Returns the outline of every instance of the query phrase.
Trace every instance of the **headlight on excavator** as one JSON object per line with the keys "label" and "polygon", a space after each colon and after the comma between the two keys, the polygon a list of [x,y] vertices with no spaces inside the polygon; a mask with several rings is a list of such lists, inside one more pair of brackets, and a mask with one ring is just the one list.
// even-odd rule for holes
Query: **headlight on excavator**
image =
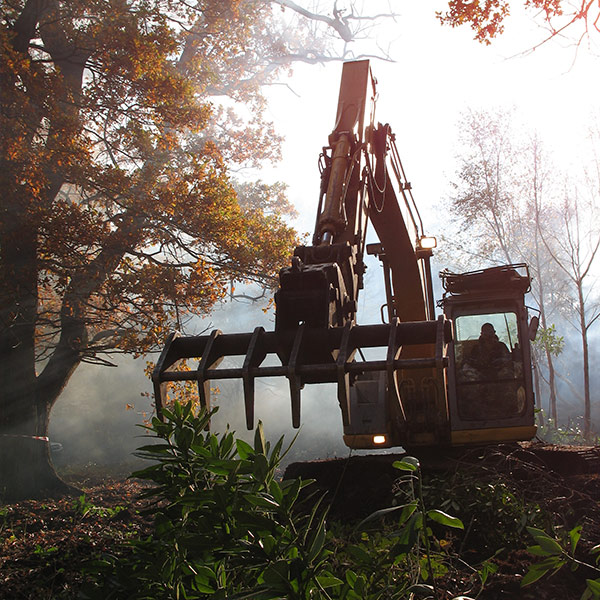
{"label": "headlight on excavator", "polygon": [[437,241],[435,237],[422,236],[419,240],[418,244],[420,249],[432,249],[437,247]]}

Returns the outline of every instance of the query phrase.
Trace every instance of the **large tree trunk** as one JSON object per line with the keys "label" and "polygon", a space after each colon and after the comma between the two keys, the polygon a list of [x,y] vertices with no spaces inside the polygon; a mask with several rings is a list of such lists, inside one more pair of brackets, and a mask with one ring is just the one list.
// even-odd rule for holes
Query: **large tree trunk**
{"label": "large tree trunk", "polygon": [[10,354],[18,355],[23,353],[2,351],[0,355],[1,362],[0,377],[2,378],[0,399],[0,499],[7,501],[58,496],[78,491],[65,483],[57,474],[52,463],[48,435],[49,418],[51,409],[59,394],[47,396],[40,387],[40,378],[28,376],[27,371],[31,371],[34,363],[22,363],[11,372],[6,367],[18,360],[11,360]]}
{"label": "large tree trunk", "polygon": [[36,370],[35,335],[37,322],[38,288],[37,230],[25,216],[26,209],[11,211],[4,211],[0,225],[0,284],[2,288],[0,299],[0,499],[15,500],[67,493],[72,489],[58,477],[51,462],[47,436],[50,410],[59,394],[49,394],[42,388]]}
{"label": "large tree trunk", "polygon": [[[40,376],[31,376],[31,371],[35,371],[35,361],[21,361],[22,352],[14,348],[7,351],[4,343],[0,356],[0,376],[2,380],[0,398],[0,499],[12,501],[24,499],[61,496],[79,491],[63,481],[56,472],[51,460],[48,430],[51,409],[79,362],[76,351],[71,351],[69,356],[57,361],[56,350],[51,361],[54,365],[47,365]],[[15,368],[11,371],[8,367],[11,363]],[[62,370],[55,365],[59,361]]]}
{"label": "large tree trunk", "polygon": [[50,455],[48,438],[39,436],[13,436],[0,434],[0,500],[7,502],[12,502],[27,499],[35,499],[60,496],[79,492],[75,489],[60,478],[53,467]]}

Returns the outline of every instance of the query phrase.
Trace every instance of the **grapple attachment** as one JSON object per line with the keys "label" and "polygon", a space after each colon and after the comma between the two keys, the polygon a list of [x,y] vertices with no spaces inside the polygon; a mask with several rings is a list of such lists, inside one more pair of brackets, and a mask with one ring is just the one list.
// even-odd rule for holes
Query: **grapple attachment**
{"label": "grapple attachment", "polygon": [[[450,323],[442,316],[436,321],[400,323],[396,318],[389,324],[359,326],[348,323],[343,327],[326,328],[311,328],[302,323],[294,331],[266,331],[260,326],[251,333],[224,334],[216,329],[209,335],[184,337],[177,333],[171,334],[153,372],[153,381],[157,411],[160,418],[169,382],[197,381],[199,399],[203,406],[210,407],[210,380],[241,379],[243,384],[247,428],[252,430],[254,423],[255,381],[257,377],[286,377],[289,383],[293,427],[298,428],[300,424],[301,390],[306,383],[337,383],[337,395],[344,425],[351,424],[350,389],[361,374],[377,372],[385,374],[388,402],[394,406],[398,414],[406,415],[398,389],[397,374],[400,370],[421,369],[443,369],[446,363],[445,347],[451,336]],[[417,345],[427,345],[435,350],[430,355],[420,358],[402,358],[403,348]],[[355,360],[357,351],[369,348],[382,348],[386,357],[379,360]],[[184,359],[198,359],[198,367],[194,370],[177,370],[176,363]],[[223,357],[243,357],[242,365],[237,367],[220,367]]]}

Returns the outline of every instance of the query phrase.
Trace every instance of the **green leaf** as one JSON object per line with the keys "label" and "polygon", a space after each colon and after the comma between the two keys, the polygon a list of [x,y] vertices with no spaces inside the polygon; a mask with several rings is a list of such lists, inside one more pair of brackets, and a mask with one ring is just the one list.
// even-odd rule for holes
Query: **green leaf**
{"label": "green leaf", "polygon": [[216,475],[226,476],[228,475],[230,471],[226,468],[218,464],[207,464],[205,468],[206,468],[207,471]]}
{"label": "green leaf", "polygon": [[356,527],[358,529],[364,524],[375,519],[379,519],[399,510],[402,510],[407,507],[411,507],[410,515],[417,507],[417,502],[396,506],[384,508],[376,511],[372,513],[361,521]]}
{"label": "green leaf", "polygon": [[413,501],[405,505],[399,518],[399,525],[404,525],[417,509],[418,507],[418,500],[413,500]]}
{"label": "green leaf", "polygon": [[495,574],[498,570],[498,566],[489,559],[482,563],[481,567],[478,571],[478,575],[480,579],[482,587],[483,585],[484,587],[490,574]]}
{"label": "green leaf", "polygon": [[277,526],[277,524],[270,515],[266,515],[264,516],[256,512],[240,511],[241,512],[236,511],[232,514],[239,522],[239,524],[247,527],[257,533],[264,534],[264,532],[274,532]]}
{"label": "green leaf", "polygon": [[557,541],[542,530],[531,527],[527,527],[527,530],[541,548],[548,555],[558,555],[563,553],[563,549]]}
{"label": "green leaf", "polygon": [[261,482],[265,481],[269,470],[268,460],[264,454],[256,454],[253,469],[253,473],[257,480]]}
{"label": "green leaf", "polygon": [[407,471],[413,471],[419,470],[420,464],[417,458],[410,456],[406,456],[400,461],[394,461],[392,466],[397,469]]}
{"label": "green leaf", "polygon": [[281,455],[281,450],[283,446],[284,438],[285,437],[281,436],[273,448],[270,453],[270,467],[273,468],[279,464],[281,460],[280,453]]}
{"label": "green leaf", "polygon": [[535,556],[547,556],[547,552],[542,549],[540,545],[533,545],[535,546],[530,546],[525,549],[531,554]]}
{"label": "green leaf", "polygon": [[319,522],[314,534],[312,541],[309,548],[308,556],[308,560],[311,562],[318,558],[324,545],[326,534],[324,515],[323,517]]}
{"label": "green leaf", "polygon": [[283,501],[283,493],[281,488],[276,480],[272,480],[269,485],[269,490],[273,497],[275,501],[280,505]]}
{"label": "green leaf", "polygon": [[462,522],[459,518],[451,516],[440,510],[435,509],[427,511],[427,516],[433,521],[446,526],[453,528],[460,529],[464,529],[464,526]]}
{"label": "green leaf", "polygon": [[538,540],[539,544],[544,551],[549,554],[554,555],[559,555],[563,553],[563,550],[559,543],[552,538],[548,537],[546,538],[539,538]]}
{"label": "green leaf", "polygon": [[281,485],[281,488],[285,498],[285,506],[287,510],[291,509],[298,497],[300,490],[303,486],[303,481],[300,479],[294,479],[292,480],[284,480]]}
{"label": "green leaf", "polygon": [[273,500],[265,496],[260,496],[256,495],[246,494],[244,497],[250,504],[270,509],[275,509],[279,508],[279,504]]}
{"label": "green leaf", "polygon": [[177,418],[181,418],[182,412],[182,408],[180,403],[176,401],[173,406],[175,415],[175,421]]}
{"label": "green leaf", "polygon": [[238,454],[241,459],[246,460],[250,456],[254,454],[254,450],[253,450],[252,446],[243,440],[239,439],[236,439],[236,446]]}
{"label": "green leaf", "polygon": [[221,456],[226,458],[230,452],[234,444],[234,439],[233,434],[229,433],[224,435],[221,441]]}
{"label": "green leaf", "polygon": [[574,554],[578,543],[581,537],[582,526],[579,525],[570,530],[569,535],[570,540],[571,544],[571,552]]}
{"label": "green leaf", "polygon": [[340,585],[343,585],[344,582],[336,577],[331,575],[326,576],[317,576],[316,578],[320,585],[324,588],[332,587]]}
{"label": "green leaf", "polygon": [[206,594],[213,594],[217,591],[210,585],[207,579],[203,574],[199,574],[194,577],[194,587],[195,591]]}
{"label": "green leaf", "polygon": [[257,454],[267,455],[266,443],[264,433],[264,428],[262,422],[263,421],[259,421],[256,428],[254,440],[254,449]]}
{"label": "green leaf", "polygon": [[197,455],[196,459],[199,457],[204,458],[208,458],[211,454],[209,449],[204,446],[204,441],[202,438],[201,441],[196,440],[190,447],[190,450]]}
{"label": "green leaf", "polygon": [[366,578],[362,575],[358,575],[357,578],[355,582],[354,589],[356,593],[363,597],[365,596],[366,588]]}
{"label": "green leaf", "polygon": [[346,581],[351,588],[353,588],[357,578],[357,576],[355,572],[349,569],[350,570],[346,571],[346,576],[345,574]]}
{"label": "green leaf", "polygon": [[419,531],[422,529],[423,521],[423,516],[421,512],[417,510],[410,518],[402,529],[398,537],[398,541],[393,548],[393,551],[396,555],[401,554],[407,554],[414,546],[418,538]]}
{"label": "green leaf", "polygon": [[276,589],[287,591],[289,578],[289,570],[287,561],[283,560],[279,560],[267,568],[264,572],[263,577],[265,582]]}
{"label": "green leaf", "polygon": [[162,453],[168,451],[172,451],[172,446],[169,444],[150,444],[137,448],[136,452],[158,453]]}
{"label": "green leaf", "polygon": [[547,533],[544,531],[540,529],[533,527],[528,527],[530,526],[526,527],[526,528],[529,534],[537,541],[538,537],[549,537]]}
{"label": "green leaf", "polygon": [[589,588],[596,594],[600,593],[600,579],[596,579],[594,580],[590,579],[586,579],[586,583]]}
{"label": "green leaf", "polygon": [[547,572],[551,570],[550,568],[539,568],[538,565],[532,565],[521,581],[521,586],[524,587],[530,585],[544,576]]}
{"label": "green leaf", "polygon": [[592,598],[596,599],[600,598],[600,579],[596,579],[594,580],[590,579],[586,579],[587,590],[589,590]]}
{"label": "green leaf", "polygon": [[523,578],[520,585],[523,587],[531,584],[538,580],[550,571],[556,572],[566,564],[566,561],[562,560],[556,556],[551,556],[538,563],[533,564]]}

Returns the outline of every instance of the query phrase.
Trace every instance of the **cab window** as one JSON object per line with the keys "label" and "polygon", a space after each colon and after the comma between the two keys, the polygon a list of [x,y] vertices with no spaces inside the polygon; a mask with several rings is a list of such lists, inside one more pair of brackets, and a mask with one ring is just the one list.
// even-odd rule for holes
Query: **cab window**
{"label": "cab window", "polygon": [[523,364],[518,335],[517,315],[512,312],[502,312],[460,316],[455,319],[455,344],[456,389],[459,413],[462,419],[486,420],[508,418],[522,414],[525,408],[525,392],[523,376]]}

